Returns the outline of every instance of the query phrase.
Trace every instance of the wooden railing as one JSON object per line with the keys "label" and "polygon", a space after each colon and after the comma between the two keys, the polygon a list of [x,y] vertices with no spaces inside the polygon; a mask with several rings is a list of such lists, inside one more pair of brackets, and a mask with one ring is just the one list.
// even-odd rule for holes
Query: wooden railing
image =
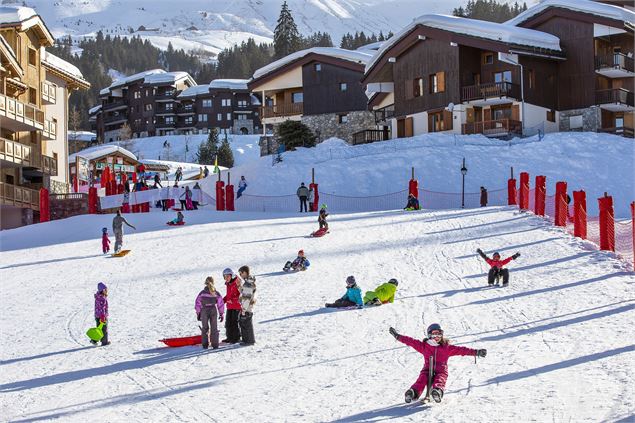
{"label": "wooden railing", "polygon": [[42,84],[41,91],[42,89],[42,100],[47,102],[51,104],[55,104],[56,102],[56,91],[57,85],[51,83],[47,81],[43,81]]}
{"label": "wooden railing", "polygon": [[124,101],[112,101],[114,102],[107,103],[102,106],[102,111],[106,111],[120,109],[126,109],[128,108],[128,104]]}
{"label": "wooden railing", "polygon": [[392,105],[386,106],[382,108],[374,110],[375,123],[378,124],[383,122],[387,122],[390,119],[394,117],[394,104]]}
{"label": "wooden railing", "polygon": [[502,97],[504,96],[518,99],[520,96],[520,89],[518,85],[513,83],[504,81],[505,82],[498,82],[467,86],[462,87],[462,95],[461,97],[462,101],[469,101],[481,99],[485,99],[495,97]]}
{"label": "wooden railing", "polygon": [[503,136],[511,134],[520,134],[522,131],[522,124],[520,121],[509,119],[497,119],[499,120],[482,121],[480,122],[466,123],[462,125],[462,134],[482,134],[488,136]]}
{"label": "wooden railing", "polygon": [[30,208],[34,210],[39,210],[39,191],[14,185],[0,182],[0,204],[9,205],[25,208]]}
{"label": "wooden railing", "polygon": [[630,57],[622,53],[615,53],[611,54],[595,55],[595,69],[597,70],[609,68],[620,69],[630,72],[635,72],[634,59],[632,56]]}
{"label": "wooden railing", "polygon": [[615,89],[597,90],[596,93],[596,104],[608,104],[612,103],[619,104],[624,104],[633,107],[635,104],[633,92],[631,92],[622,88],[613,88]]}
{"label": "wooden railing", "polygon": [[298,103],[283,103],[271,106],[262,106],[262,117],[266,118],[281,117],[303,114],[303,101]]}
{"label": "wooden railing", "polygon": [[363,144],[370,143],[378,141],[384,141],[389,139],[389,132],[386,128],[386,130],[367,129],[365,130],[359,131],[353,134],[353,145]]}
{"label": "wooden railing", "polygon": [[37,129],[43,129],[44,121],[44,112],[36,107],[19,101],[11,97],[8,97],[3,94],[0,94],[0,115],[5,116],[10,119],[29,125]]}
{"label": "wooden railing", "polygon": [[30,146],[14,141],[2,138],[0,138],[0,159],[25,166],[34,166],[33,150]]}
{"label": "wooden railing", "polygon": [[619,135],[630,138],[635,138],[635,130],[634,128],[622,126],[623,127],[602,128],[598,129],[598,132],[616,134],[614,135]]}

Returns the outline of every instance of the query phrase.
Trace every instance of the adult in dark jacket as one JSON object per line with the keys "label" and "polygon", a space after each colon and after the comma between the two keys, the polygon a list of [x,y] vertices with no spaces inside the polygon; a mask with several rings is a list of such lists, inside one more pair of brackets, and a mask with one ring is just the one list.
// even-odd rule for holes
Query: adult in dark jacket
{"label": "adult in dark jacket", "polygon": [[225,308],[221,294],[216,291],[213,278],[210,276],[205,279],[205,287],[198,295],[195,301],[195,310],[197,314],[197,319],[202,322],[202,348],[207,349],[211,340],[212,349],[219,349],[219,332],[217,328],[217,319],[222,322]]}
{"label": "adult in dark jacket", "polygon": [[488,202],[488,195],[487,190],[485,187],[481,186],[480,189],[480,206],[482,207],[486,207]]}
{"label": "adult in dark jacket", "polygon": [[239,318],[241,310],[240,297],[240,278],[233,273],[232,269],[228,268],[223,270],[223,275],[227,291],[225,296],[223,299],[227,309],[225,322],[226,338],[222,342],[231,343],[236,343],[240,341],[241,335],[239,325]]}
{"label": "adult in dark jacket", "polygon": [[507,286],[509,282],[509,270],[502,267],[507,264],[511,261],[516,259],[520,256],[519,252],[503,260],[498,252],[494,253],[491,259],[485,255],[481,249],[477,249],[477,252],[491,267],[488,273],[488,285],[491,286],[493,285],[496,278],[499,275],[503,277],[503,286]]}
{"label": "adult in dark jacket", "polygon": [[304,207],[304,212],[307,212],[307,199],[309,195],[309,191],[304,182],[302,182],[300,186],[297,190],[297,195],[300,201],[300,212],[302,212]]}
{"label": "adult in dark jacket", "polygon": [[242,285],[240,288],[240,296],[239,298],[241,309],[239,320],[239,324],[242,338],[242,345],[251,345],[255,344],[255,338],[252,319],[253,317],[253,310],[256,300],[256,281],[255,277],[250,275],[250,270],[248,266],[242,266],[239,270],[239,275],[243,281]]}

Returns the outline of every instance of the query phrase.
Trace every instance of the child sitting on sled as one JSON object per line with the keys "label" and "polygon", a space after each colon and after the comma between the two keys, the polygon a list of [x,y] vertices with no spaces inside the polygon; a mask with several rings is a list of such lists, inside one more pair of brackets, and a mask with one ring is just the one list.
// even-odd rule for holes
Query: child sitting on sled
{"label": "child sitting on sled", "polygon": [[[398,341],[414,349],[424,356],[424,365],[416,381],[405,393],[405,402],[410,403],[413,399],[417,399],[423,392],[426,386],[430,367],[432,365],[433,375],[431,386],[431,392],[427,393],[433,398],[436,403],[441,402],[448,374],[447,362],[450,357],[455,356],[466,356],[485,357],[487,352],[485,349],[474,349],[466,347],[450,345],[449,340],[443,336],[443,331],[438,323],[433,323],[427,329],[427,337],[422,340],[418,340],[404,335],[400,335],[394,328],[390,327],[389,332]],[[433,363],[429,363],[431,355],[433,358]]]}
{"label": "child sitting on sled", "polygon": [[182,212],[180,211],[177,212],[177,217],[174,219],[166,223],[169,225],[183,225],[184,223],[184,216]]}
{"label": "child sitting on sled", "polygon": [[354,276],[348,276],[346,280],[346,292],[343,296],[332,303],[326,303],[325,307],[333,308],[350,307],[355,306],[359,307],[363,307],[362,297],[361,293],[361,289],[357,285]]}
{"label": "child sitting on sled", "polygon": [[[476,251],[491,267],[488,273],[488,285],[490,286],[494,285],[495,280],[501,276],[503,277],[503,287],[507,286],[509,282],[509,270],[503,267],[511,261],[516,259],[520,256],[519,252],[503,260],[498,252],[493,253],[492,259],[486,256],[480,248]],[[496,283],[498,284],[498,280]]]}
{"label": "child sitting on sled", "polygon": [[409,194],[407,204],[404,210],[419,210],[420,208],[419,201],[413,194]]}
{"label": "child sitting on sled", "polygon": [[292,271],[305,271],[310,265],[310,261],[306,258],[303,250],[299,250],[298,253],[297,258],[292,261],[287,261],[283,269],[283,270],[287,272]]}

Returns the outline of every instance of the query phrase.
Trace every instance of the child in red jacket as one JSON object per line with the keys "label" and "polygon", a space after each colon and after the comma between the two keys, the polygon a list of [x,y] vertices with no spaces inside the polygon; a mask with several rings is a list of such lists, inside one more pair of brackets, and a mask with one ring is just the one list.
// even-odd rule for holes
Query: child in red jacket
{"label": "child in red jacket", "polygon": [[223,298],[226,308],[225,326],[226,332],[226,338],[221,342],[230,343],[240,343],[241,335],[239,324],[239,320],[241,309],[241,305],[239,299],[240,297],[241,279],[233,273],[232,269],[227,268],[223,270],[223,275],[227,291],[225,297]]}
{"label": "child in red jacket", "polygon": [[483,252],[480,248],[476,251],[491,267],[488,273],[488,285],[492,287],[497,276],[503,276],[503,287],[507,286],[509,282],[509,270],[502,267],[507,264],[512,260],[516,260],[520,255],[519,252],[503,260],[502,261],[499,252],[495,252],[492,259],[488,258]]}
{"label": "child in red jacket", "polygon": [[485,357],[487,352],[485,349],[473,349],[465,347],[450,345],[449,340],[443,337],[443,331],[439,324],[433,323],[427,329],[427,333],[428,337],[420,341],[407,336],[401,335],[392,327],[389,330],[390,334],[398,341],[413,348],[424,356],[424,365],[416,381],[405,393],[405,402],[409,403],[420,396],[426,387],[430,363],[430,358],[432,355],[434,362],[432,388],[430,394],[436,402],[441,402],[448,374],[447,367],[447,362],[450,357],[459,355],[464,356],[474,356]]}
{"label": "child in red jacket", "polygon": [[110,249],[110,241],[108,235],[108,231],[106,227],[102,228],[102,250],[104,254],[108,253]]}

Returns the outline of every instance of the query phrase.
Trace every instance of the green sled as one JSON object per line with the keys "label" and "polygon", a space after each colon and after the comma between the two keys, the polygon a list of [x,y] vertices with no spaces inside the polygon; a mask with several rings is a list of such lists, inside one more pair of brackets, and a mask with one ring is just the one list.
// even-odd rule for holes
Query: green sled
{"label": "green sled", "polygon": [[100,322],[99,326],[92,328],[89,329],[86,333],[86,334],[91,340],[97,342],[99,341],[104,337],[102,329],[105,323],[101,322]]}

